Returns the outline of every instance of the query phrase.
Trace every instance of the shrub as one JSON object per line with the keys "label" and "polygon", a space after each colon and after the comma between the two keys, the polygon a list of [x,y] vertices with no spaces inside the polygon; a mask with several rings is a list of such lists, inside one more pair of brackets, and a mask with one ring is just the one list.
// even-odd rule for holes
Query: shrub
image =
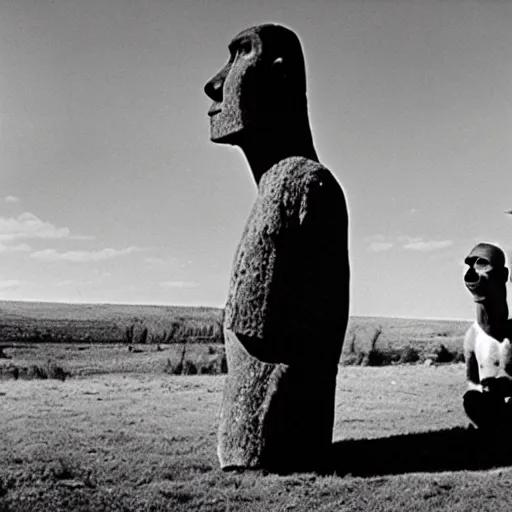
{"label": "shrub", "polygon": [[181,375],[194,375],[198,374],[198,365],[192,361],[190,360],[185,360],[183,366]]}
{"label": "shrub", "polygon": [[193,352],[189,353],[186,350],[185,344],[178,361],[173,361],[168,357],[163,371],[168,374],[175,375],[194,375],[198,374],[207,375],[217,375],[227,373],[227,361],[224,348],[217,350],[213,347],[208,347],[208,355],[205,359],[204,355],[198,355]]}
{"label": "shrub", "polygon": [[382,333],[382,330],[380,326],[378,326],[375,331],[370,341],[370,348],[363,358],[361,364],[364,366],[381,366],[385,364],[389,364],[388,355],[384,352],[376,348],[377,341]]}
{"label": "shrub", "polygon": [[463,353],[461,352],[456,352],[455,355],[453,362],[458,363],[463,363],[465,362],[465,358]]}
{"label": "shrub", "polygon": [[399,362],[402,363],[415,363],[419,361],[420,359],[420,355],[417,349],[411,345],[407,345],[403,350],[400,356]]}
{"label": "shrub", "polygon": [[391,364],[393,361],[393,354],[390,352],[383,351],[379,349],[371,349],[368,353],[364,355],[360,365],[365,366],[382,366]]}
{"label": "shrub", "polygon": [[436,355],[436,359],[438,363],[449,363],[454,361],[456,356],[456,354],[447,349],[445,345],[441,344],[435,351]]}
{"label": "shrub", "polygon": [[47,378],[60,380],[63,381],[72,374],[70,372],[59,366],[54,362],[48,360],[47,367]]}
{"label": "shrub", "polygon": [[27,379],[47,379],[48,375],[45,369],[41,366],[35,364],[31,364],[27,369],[26,374]]}
{"label": "shrub", "polygon": [[365,357],[365,354],[361,351],[358,352],[350,353],[343,355],[341,362],[341,364],[347,366],[362,365]]}
{"label": "shrub", "polygon": [[42,365],[36,364],[32,364],[27,367],[18,367],[13,365],[6,368],[2,374],[12,376],[15,380],[20,379],[24,379],[33,380],[38,379],[42,380],[47,379],[55,379],[63,381],[72,374],[51,360],[50,359],[46,364]]}

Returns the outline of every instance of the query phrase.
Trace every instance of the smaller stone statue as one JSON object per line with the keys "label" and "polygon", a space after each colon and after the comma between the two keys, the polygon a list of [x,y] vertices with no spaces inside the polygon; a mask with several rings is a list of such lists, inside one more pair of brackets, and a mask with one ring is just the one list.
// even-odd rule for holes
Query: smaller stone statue
{"label": "smaller stone statue", "polygon": [[505,256],[502,250],[493,244],[479,243],[472,250],[464,261],[469,267],[464,278],[466,287],[471,293],[476,306],[476,320],[465,335],[464,346],[468,387],[463,399],[465,412],[476,427],[493,430],[506,427],[512,428],[512,349],[511,345],[512,335],[512,321],[508,319],[507,293],[506,288],[509,272],[505,264]]}

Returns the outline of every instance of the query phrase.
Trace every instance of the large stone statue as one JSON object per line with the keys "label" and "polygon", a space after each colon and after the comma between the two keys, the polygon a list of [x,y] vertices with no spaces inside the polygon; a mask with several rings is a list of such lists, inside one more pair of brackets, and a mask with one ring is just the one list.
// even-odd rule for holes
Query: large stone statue
{"label": "large stone statue", "polygon": [[463,400],[466,413],[476,427],[493,430],[512,427],[512,321],[508,319],[507,293],[506,288],[509,272],[505,264],[505,256],[502,250],[493,244],[481,243],[474,247],[464,261],[469,267],[464,278],[466,287],[471,293],[476,304],[476,320],[465,334],[464,347],[468,388]]}
{"label": "large stone statue", "polygon": [[331,172],[320,164],[314,147],[307,113],[305,66],[300,42],[292,31],[282,26],[267,24],[244,30],[231,41],[229,62],[205,85],[205,92],[214,101],[209,111],[212,142],[239,146],[247,159],[258,189],[257,198],[246,224],[233,264],[224,325],[228,372],[221,409],[218,444],[218,453],[222,469],[263,468],[274,471],[326,470],[332,439],[336,374],[348,319],[349,299],[348,217],[343,191]]}

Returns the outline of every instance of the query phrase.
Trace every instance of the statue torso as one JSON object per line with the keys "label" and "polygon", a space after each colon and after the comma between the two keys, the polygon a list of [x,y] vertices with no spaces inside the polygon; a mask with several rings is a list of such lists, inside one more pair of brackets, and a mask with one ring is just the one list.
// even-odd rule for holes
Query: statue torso
{"label": "statue torso", "polygon": [[506,338],[502,341],[499,341],[489,335],[475,322],[473,326],[474,332],[474,350],[478,365],[480,381],[489,378],[499,378],[504,377],[512,379],[512,348],[510,338]]}
{"label": "statue torso", "polygon": [[[279,162],[267,171],[260,180],[257,197],[247,222],[234,259],[225,318],[225,326],[240,334],[262,338],[272,331],[278,332],[285,326],[300,325],[300,316],[310,315],[313,322],[316,316],[314,310],[329,301],[341,310],[337,316],[344,317],[343,307],[348,310],[348,296],[349,278],[347,236],[348,225],[346,203],[340,186],[330,172],[320,164],[302,157],[292,157]],[[333,282],[329,288],[324,281],[330,272]],[[309,228],[304,227],[308,222],[308,214],[312,219]],[[320,260],[327,268],[323,269]]]}

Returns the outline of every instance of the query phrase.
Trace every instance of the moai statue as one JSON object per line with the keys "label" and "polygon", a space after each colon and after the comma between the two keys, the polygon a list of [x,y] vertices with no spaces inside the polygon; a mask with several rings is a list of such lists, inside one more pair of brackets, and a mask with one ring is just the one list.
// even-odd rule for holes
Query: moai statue
{"label": "moai statue", "polygon": [[348,213],[343,191],[331,172],[320,164],[314,147],[307,112],[305,64],[299,38],[290,30],[280,25],[266,24],[246,29],[229,43],[230,60],[205,86],[205,92],[214,101],[209,111],[212,142],[238,146],[245,155],[257,186],[257,198],[248,219],[234,259],[225,316],[224,327],[228,372],[221,409],[218,439],[218,455],[222,469],[263,468],[275,472],[326,471],[332,442],[336,375],[348,318],[349,298]]}
{"label": "moai statue", "polygon": [[478,243],[464,260],[469,267],[464,278],[466,287],[471,293],[476,306],[476,319],[465,335],[464,346],[468,389],[463,398],[465,412],[476,427],[494,431],[498,428],[510,428],[512,424],[512,321],[508,319],[507,292],[506,288],[509,272],[505,264],[505,256],[502,250],[494,245],[486,243]]}

